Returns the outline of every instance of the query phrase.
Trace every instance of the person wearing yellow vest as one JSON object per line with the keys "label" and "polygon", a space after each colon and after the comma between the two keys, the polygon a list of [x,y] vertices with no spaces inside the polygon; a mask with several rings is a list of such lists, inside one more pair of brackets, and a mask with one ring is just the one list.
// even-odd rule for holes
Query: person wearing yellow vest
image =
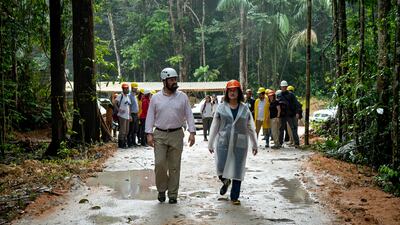
{"label": "person wearing yellow vest", "polygon": [[266,147],[269,147],[269,136],[270,122],[269,107],[270,103],[269,102],[265,97],[266,93],[266,89],[262,87],[260,87],[257,92],[258,96],[258,98],[255,102],[254,107],[254,117],[256,128],[257,137],[262,126],[263,130],[263,134],[265,135],[266,143]]}

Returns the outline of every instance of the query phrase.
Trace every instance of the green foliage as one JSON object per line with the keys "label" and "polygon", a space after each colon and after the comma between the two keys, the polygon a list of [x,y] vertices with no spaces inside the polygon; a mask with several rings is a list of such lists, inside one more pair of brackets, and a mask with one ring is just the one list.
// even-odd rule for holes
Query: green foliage
{"label": "green foliage", "polygon": [[338,140],[332,139],[327,139],[321,142],[318,142],[312,147],[318,151],[326,153],[330,151],[335,150],[338,148],[339,144]]}
{"label": "green foliage", "polygon": [[173,56],[165,60],[165,61],[174,66],[178,65],[179,63],[183,61],[183,56],[181,55],[175,55],[177,56]]}
{"label": "green foliage", "polygon": [[218,70],[219,69],[214,69],[210,70],[208,65],[204,66],[201,66],[195,70],[194,77],[197,78],[197,81],[202,82],[209,82],[217,80],[218,77],[220,73]]}
{"label": "green foliage", "polygon": [[73,158],[73,157],[78,155],[79,153],[77,149],[69,148],[68,147],[66,142],[61,142],[60,145],[60,147],[57,153],[60,158]]}
{"label": "green foliage", "polygon": [[387,165],[381,165],[379,168],[378,172],[379,172],[378,176],[376,178],[377,183],[387,192],[391,193],[397,196],[400,196],[400,172],[399,170],[395,170],[389,166]]}

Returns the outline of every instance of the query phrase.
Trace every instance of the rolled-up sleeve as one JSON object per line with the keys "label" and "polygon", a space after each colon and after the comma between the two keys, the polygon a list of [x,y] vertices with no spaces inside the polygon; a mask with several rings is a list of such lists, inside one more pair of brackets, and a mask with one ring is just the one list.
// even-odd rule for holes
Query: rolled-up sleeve
{"label": "rolled-up sleeve", "polygon": [[148,133],[153,133],[153,129],[155,121],[155,101],[150,100],[150,104],[148,110],[145,125],[145,132]]}
{"label": "rolled-up sleeve", "polygon": [[186,102],[186,108],[185,106],[186,110],[185,111],[188,127],[189,132],[193,133],[197,132],[196,131],[194,120],[193,114],[191,108],[188,97],[186,96],[185,100]]}

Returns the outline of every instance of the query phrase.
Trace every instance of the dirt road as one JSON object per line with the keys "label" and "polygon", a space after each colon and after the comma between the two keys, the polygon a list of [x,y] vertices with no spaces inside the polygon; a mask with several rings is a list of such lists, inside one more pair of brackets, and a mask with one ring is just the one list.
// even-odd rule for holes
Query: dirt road
{"label": "dirt road", "polygon": [[181,180],[178,204],[159,203],[156,199],[158,194],[155,188],[153,166],[153,148],[141,148],[119,149],[115,155],[107,161],[105,170],[97,176],[89,179],[85,183],[76,178],[75,185],[68,195],[64,204],[57,207],[51,212],[46,213],[39,217],[26,217],[16,222],[16,224],[319,224],[329,224],[334,220],[333,216],[324,211],[321,206],[305,189],[300,181],[300,162],[310,156],[311,152],[289,148],[274,150],[264,148],[265,141],[259,140],[260,147],[258,156],[249,155],[247,161],[247,170],[241,193],[242,206],[235,206],[227,199],[229,192],[224,196],[219,196],[219,189],[221,185],[215,174],[214,156],[209,153],[200,132],[196,137],[196,144],[192,147],[185,146],[182,158]]}

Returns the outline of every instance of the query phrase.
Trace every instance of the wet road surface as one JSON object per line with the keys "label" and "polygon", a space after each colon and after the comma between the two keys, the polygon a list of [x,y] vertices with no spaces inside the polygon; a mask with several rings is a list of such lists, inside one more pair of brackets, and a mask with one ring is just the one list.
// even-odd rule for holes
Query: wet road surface
{"label": "wet road surface", "polygon": [[215,173],[214,156],[207,151],[207,143],[204,142],[200,131],[196,138],[196,144],[192,147],[185,146],[182,159],[181,177],[178,204],[158,203],[154,178],[153,149],[140,147],[127,149],[119,149],[114,156],[107,161],[105,171],[94,177],[90,178],[84,183],[77,178],[65,204],[59,207],[55,211],[36,218],[25,217],[15,224],[152,224],[301,224],[329,224],[333,219],[305,189],[300,180],[300,167],[301,161],[307,158],[311,152],[289,148],[274,150],[264,148],[265,142],[259,138],[259,153],[255,156],[248,154],[245,179],[242,183],[240,200],[242,204],[238,206],[232,205],[229,199],[229,192],[224,196],[219,195],[220,184]]}

